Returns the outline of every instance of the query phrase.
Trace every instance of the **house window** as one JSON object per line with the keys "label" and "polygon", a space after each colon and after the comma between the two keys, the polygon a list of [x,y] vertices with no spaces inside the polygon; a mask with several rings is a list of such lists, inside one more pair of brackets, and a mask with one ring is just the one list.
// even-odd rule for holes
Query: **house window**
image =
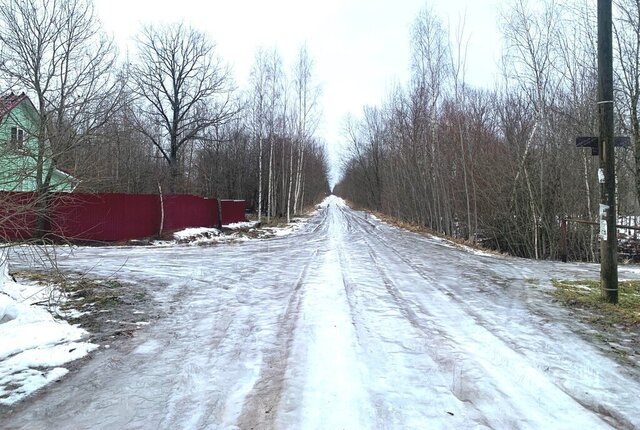
{"label": "house window", "polygon": [[24,141],[24,130],[18,127],[11,127],[11,143],[13,147],[21,147]]}

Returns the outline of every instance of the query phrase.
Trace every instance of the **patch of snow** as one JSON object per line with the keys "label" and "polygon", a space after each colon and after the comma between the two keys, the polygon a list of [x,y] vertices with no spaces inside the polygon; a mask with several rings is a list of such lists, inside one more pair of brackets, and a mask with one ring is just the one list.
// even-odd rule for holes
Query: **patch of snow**
{"label": "patch of snow", "polygon": [[492,253],[476,248],[469,246],[457,243],[448,239],[439,236],[433,235],[429,235],[429,238],[433,241],[445,246],[452,248],[456,248],[475,255],[480,256],[495,257],[496,255]]}
{"label": "patch of snow", "polygon": [[238,234],[234,232],[235,233],[225,235],[223,234],[219,236],[213,237],[200,237],[194,238],[189,241],[189,245],[194,245],[198,246],[214,244],[229,242],[236,241],[242,241],[243,239]]}
{"label": "patch of snow", "polygon": [[89,314],[89,312],[83,311],[79,311],[75,309],[69,308],[71,309],[60,309],[59,307],[55,307],[57,308],[54,308],[55,312],[55,314],[62,317],[66,319],[76,319],[88,314]]}
{"label": "patch of snow", "polygon": [[279,237],[287,236],[301,229],[305,223],[305,220],[301,218],[294,218],[292,223],[286,226],[274,228],[270,229],[274,236]]}
{"label": "patch of snow", "polygon": [[578,289],[586,291],[590,291],[593,289],[587,285],[575,284],[571,286],[575,289]]}
{"label": "patch of snow", "polygon": [[475,248],[465,245],[454,243],[454,247],[455,246],[467,252],[480,256],[495,257],[495,254],[476,248]]}
{"label": "patch of snow", "polygon": [[176,240],[180,240],[184,241],[193,239],[199,237],[215,237],[220,235],[221,231],[215,228],[199,227],[197,228],[188,228],[174,233],[173,236]]}
{"label": "patch of snow", "polygon": [[255,228],[259,223],[256,221],[245,221],[247,222],[242,222],[227,224],[223,225],[223,227],[234,230],[241,229],[246,229]]}
{"label": "patch of snow", "polygon": [[[230,224],[225,226],[232,230],[236,230],[228,234],[224,234],[215,228],[217,235],[208,234],[209,229],[189,229],[191,232],[181,233],[179,237],[174,236],[178,241],[197,246],[202,246],[233,242],[246,242],[286,236],[298,231],[304,227],[307,222],[307,218],[293,218],[290,224],[282,226],[257,228],[257,222],[250,222]],[[248,235],[244,234],[239,230],[246,230],[254,235]]]}
{"label": "patch of snow", "polygon": [[0,362],[0,374],[11,374],[24,371],[30,368],[57,367],[74,360],[84,357],[90,352],[96,349],[97,345],[81,342],[71,342],[48,347],[46,346],[25,350],[6,359]]}
{"label": "patch of snow", "polygon": [[[220,229],[202,227],[200,228],[190,228],[174,233],[174,239],[178,242],[198,246],[245,240],[239,236],[237,232],[234,232],[230,234],[224,234]],[[234,226],[234,229],[238,229],[241,227]]]}
{"label": "patch of snow", "polygon": [[8,405],[20,400],[49,383],[59,379],[66,374],[67,370],[59,366],[82,357],[98,347],[97,345],[80,341],[87,335],[86,331],[54,317],[51,312],[59,312],[57,307],[44,308],[35,304],[45,301],[52,296],[51,287],[16,283],[10,278],[5,277],[0,294],[0,403]]}
{"label": "patch of snow", "polygon": [[[45,386],[62,378],[68,373],[68,369],[59,367],[46,371],[42,371],[30,369],[20,373],[12,375],[9,377],[0,376],[0,404],[9,405],[13,404],[23,399],[29,395]],[[18,386],[18,388],[9,390],[7,389],[7,385]]]}
{"label": "patch of snow", "polygon": [[175,245],[175,241],[163,240],[155,240],[150,243],[151,246],[159,248],[162,247],[166,247]]}

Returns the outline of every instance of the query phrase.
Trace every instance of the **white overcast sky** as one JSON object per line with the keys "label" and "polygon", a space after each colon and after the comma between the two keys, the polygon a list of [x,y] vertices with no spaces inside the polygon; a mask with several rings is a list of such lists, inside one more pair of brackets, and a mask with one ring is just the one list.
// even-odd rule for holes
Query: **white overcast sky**
{"label": "white overcast sky", "polygon": [[500,0],[184,0],[95,0],[98,15],[106,31],[113,35],[124,51],[143,23],[184,21],[208,33],[217,45],[219,55],[232,67],[237,85],[244,88],[258,47],[278,47],[287,67],[293,62],[301,45],[306,43],[315,64],[315,77],[322,89],[321,104],[324,119],[318,132],[332,150],[340,146],[343,118],[349,113],[358,114],[364,105],[379,104],[394,84],[407,82],[410,57],[410,31],[412,23],[423,8],[428,6],[441,16],[445,23],[455,28],[461,19],[466,16],[465,30],[470,39],[467,61],[467,81],[476,86],[493,87],[500,50],[500,39],[498,27],[498,7]]}

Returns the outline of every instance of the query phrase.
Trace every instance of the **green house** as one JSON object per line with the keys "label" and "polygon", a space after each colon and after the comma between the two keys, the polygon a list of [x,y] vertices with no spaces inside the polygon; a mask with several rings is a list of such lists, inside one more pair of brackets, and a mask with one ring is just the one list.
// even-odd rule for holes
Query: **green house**
{"label": "green house", "polygon": [[[39,129],[38,124],[38,114],[37,110],[30,100],[24,93],[17,95],[12,93],[0,97],[0,191],[36,191],[37,153],[38,146],[36,135]],[[70,192],[74,190],[79,181],[72,176],[55,168],[51,177],[50,190],[58,192]],[[48,171],[52,163],[51,148],[48,146],[43,172]]]}

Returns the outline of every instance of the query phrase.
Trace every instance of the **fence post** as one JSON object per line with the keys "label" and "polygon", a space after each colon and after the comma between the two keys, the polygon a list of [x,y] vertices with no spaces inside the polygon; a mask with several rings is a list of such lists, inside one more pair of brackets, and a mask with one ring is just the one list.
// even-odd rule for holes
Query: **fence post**
{"label": "fence post", "polygon": [[560,228],[560,235],[559,252],[561,261],[566,263],[568,258],[568,244],[567,237],[568,233],[567,220],[562,218]]}
{"label": "fence post", "polygon": [[158,237],[162,237],[164,226],[164,220],[165,216],[164,209],[164,205],[163,194],[160,182],[158,182],[158,186],[160,202],[160,208],[161,212],[160,225],[159,230]]}

